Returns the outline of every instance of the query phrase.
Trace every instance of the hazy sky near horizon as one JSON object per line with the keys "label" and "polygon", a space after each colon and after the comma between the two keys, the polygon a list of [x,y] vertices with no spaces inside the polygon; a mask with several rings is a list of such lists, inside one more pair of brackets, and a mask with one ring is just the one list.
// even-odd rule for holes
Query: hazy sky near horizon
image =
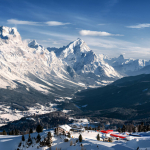
{"label": "hazy sky near horizon", "polygon": [[110,57],[116,57],[123,53],[126,58],[135,58],[150,59],[150,21],[149,17],[150,11],[150,0],[74,0],[8,0],[0,0],[0,26],[16,27],[20,33],[23,39],[36,39],[38,43],[46,47],[61,47],[68,44],[73,41],[79,38],[83,39],[87,44],[95,53],[108,55]]}

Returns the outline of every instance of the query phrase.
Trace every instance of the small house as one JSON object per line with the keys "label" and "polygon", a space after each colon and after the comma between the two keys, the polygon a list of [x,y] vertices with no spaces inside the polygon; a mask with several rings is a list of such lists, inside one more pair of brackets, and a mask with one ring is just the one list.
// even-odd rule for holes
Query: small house
{"label": "small house", "polygon": [[58,129],[58,133],[63,133],[61,134],[66,133],[70,132],[71,127],[68,125],[61,125],[56,129]]}
{"label": "small house", "polygon": [[78,132],[85,132],[85,128],[72,128],[71,131]]}

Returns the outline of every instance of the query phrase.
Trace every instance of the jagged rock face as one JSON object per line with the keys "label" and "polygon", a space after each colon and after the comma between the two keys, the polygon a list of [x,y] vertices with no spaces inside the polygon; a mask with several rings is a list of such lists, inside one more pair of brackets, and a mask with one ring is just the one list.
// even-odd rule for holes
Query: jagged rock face
{"label": "jagged rock face", "polygon": [[59,49],[54,48],[54,50],[49,48],[45,49],[44,47],[40,45],[34,40],[27,43],[22,41],[19,33],[16,28],[2,27],[0,29],[0,88],[8,88],[14,89],[18,87],[18,83],[25,85],[29,89],[28,87],[31,87],[37,90],[46,94],[50,93],[53,95],[61,96],[61,95],[66,89],[70,89],[73,93],[76,90],[86,88],[89,86],[99,86],[103,85],[102,80],[106,82],[104,83],[106,84],[120,77],[120,76],[112,67],[107,64],[96,55],[86,44],[82,39],[78,39],[66,46]]}
{"label": "jagged rock face", "polygon": [[60,51],[59,53],[57,49],[54,50],[59,58],[73,69],[77,74],[81,76],[85,76],[89,78],[91,77],[102,79],[107,78],[107,80],[109,80],[108,78],[119,78],[120,76],[113,68],[107,64],[102,60],[91,50],[90,49],[83,40],[79,39],[78,39],[73,42],[72,42],[66,47],[61,48],[63,49],[59,49]]}
{"label": "jagged rock face", "polygon": [[27,90],[31,87],[45,94],[49,93],[56,96],[62,96],[63,91],[67,88],[72,89],[80,88],[83,87],[79,85],[74,81],[76,80],[71,80],[72,78],[68,73],[66,69],[67,66],[63,64],[61,59],[57,58],[57,57],[53,51],[50,52],[46,49],[38,44],[35,40],[29,43],[29,44],[22,42],[20,35],[17,30],[16,28],[0,27],[0,88],[5,88],[6,90],[9,86],[10,89],[17,89],[18,87],[18,83],[22,84],[22,85],[26,86]]}
{"label": "jagged rock face", "polygon": [[11,28],[3,26],[1,26],[0,29],[0,38],[4,40],[16,42],[21,42],[21,37],[16,28]]}
{"label": "jagged rock face", "polygon": [[33,40],[29,42],[28,45],[30,48],[34,48],[35,49],[34,53],[39,53],[43,54],[45,50],[43,46],[38,44],[36,41],[37,40]]}

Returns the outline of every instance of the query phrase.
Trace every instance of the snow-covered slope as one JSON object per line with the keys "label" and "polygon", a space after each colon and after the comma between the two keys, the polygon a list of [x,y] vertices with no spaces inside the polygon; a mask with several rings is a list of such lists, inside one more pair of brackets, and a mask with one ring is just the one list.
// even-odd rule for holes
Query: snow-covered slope
{"label": "snow-covered slope", "polygon": [[[104,134],[100,132],[91,130],[88,130],[84,132],[70,132],[71,134],[71,138],[69,138],[63,135],[56,136],[53,129],[48,129],[41,132],[39,133],[42,141],[47,137],[48,132],[51,132],[52,136],[52,143],[51,147],[45,146],[41,147],[39,143],[36,142],[36,138],[38,134],[37,132],[33,133],[30,134],[30,136],[32,139],[32,143],[30,146],[28,143],[29,134],[28,134],[24,135],[25,139],[24,143],[22,140],[22,136],[20,135],[17,136],[13,135],[0,135],[0,146],[2,150],[14,150],[18,148],[18,149],[27,150],[47,150],[49,149],[54,150],[58,149],[65,150],[113,150],[136,150],[139,146],[139,150],[150,150],[150,139],[149,132],[145,133],[145,136],[141,137],[136,136],[132,136],[126,135],[130,133],[126,132],[121,134],[117,132],[113,132],[113,134],[120,135],[125,137],[129,139],[127,140],[123,140],[121,139],[117,140],[114,137],[112,142],[106,142],[102,140],[105,138],[109,138],[111,134]],[[78,141],[80,133],[82,136],[82,144],[81,142],[77,142],[77,139]],[[97,137],[98,133],[100,137],[100,141],[97,140]],[[64,142],[64,139],[68,139],[68,142]],[[21,147],[18,147],[19,143],[21,143]],[[137,136],[141,133],[136,133]]]}
{"label": "snow-covered slope", "polygon": [[[83,83],[84,82],[86,82],[87,85],[89,83],[95,85],[101,84],[101,81],[104,80],[108,81],[112,81],[116,79],[122,77],[114,70],[115,69],[106,63],[89,48],[84,41],[78,38],[78,39],[72,42],[67,46],[59,49],[54,48],[48,48],[49,51],[54,51],[58,57],[59,58],[63,61],[64,64],[69,66],[70,69],[74,75],[79,75]],[[83,81],[85,79],[86,77],[86,81]]]}
{"label": "snow-covered slope", "polygon": [[106,62],[117,70],[120,74],[125,75],[135,75],[136,72],[138,71],[138,73],[136,75],[139,74],[140,74],[144,73],[140,70],[143,68],[148,65],[150,65],[150,61],[139,59],[125,59],[123,55],[121,55],[117,58],[108,58],[107,56],[103,56],[104,61]]}
{"label": "snow-covered slope", "polygon": [[83,87],[74,81],[76,80],[71,80],[71,78],[66,68],[68,68],[62,62],[62,60],[58,58],[57,57],[54,52],[49,52],[48,50],[41,46],[34,40],[29,43],[26,43],[21,40],[21,37],[16,28],[0,27],[0,88],[5,88],[6,90],[9,86],[10,89],[16,89],[19,83],[26,86],[26,89],[30,89],[27,87],[31,87],[41,92],[46,94],[50,93],[57,96],[62,96],[61,93],[62,93],[62,89],[69,88],[78,88]]}

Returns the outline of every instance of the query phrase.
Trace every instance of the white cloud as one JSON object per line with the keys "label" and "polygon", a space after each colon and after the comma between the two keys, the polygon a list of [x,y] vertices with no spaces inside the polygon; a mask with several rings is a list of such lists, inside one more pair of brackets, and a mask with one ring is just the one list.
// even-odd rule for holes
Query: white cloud
{"label": "white cloud", "polygon": [[45,23],[49,26],[58,26],[70,24],[72,23],[66,23],[55,21],[49,21]]}
{"label": "white cloud", "polygon": [[15,24],[18,25],[16,24],[27,25],[39,25],[39,23],[38,22],[26,21],[18,20],[14,19],[11,19],[7,20],[7,23],[11,24]]}
{"label": "white cloud", "polygon": [[83,30],[82,29],[79,33],[81,34],[79,35],[86,36],[122,36],[124,35],[116,34],[112,34],[107,32],[97,31]]}
{"label": "white cloud", "polygon": [[18,24],[23,25],[29,25],[40,26],[43,25],[41,26],[45,25],[52,26],[57,26],[70,24],[72,23],[66,23],[55,21],[41,22],[26,21],[19,20],[15,19],[11,19],[7,20],[8,25],[9,24],[13,24],[18,25]]}
{"label": "white cloud", "polygon": [[141,28],[150,27],[150,24],[146,23],[145,24],[141,24],[130,26],[125,26],[128,28]]}

